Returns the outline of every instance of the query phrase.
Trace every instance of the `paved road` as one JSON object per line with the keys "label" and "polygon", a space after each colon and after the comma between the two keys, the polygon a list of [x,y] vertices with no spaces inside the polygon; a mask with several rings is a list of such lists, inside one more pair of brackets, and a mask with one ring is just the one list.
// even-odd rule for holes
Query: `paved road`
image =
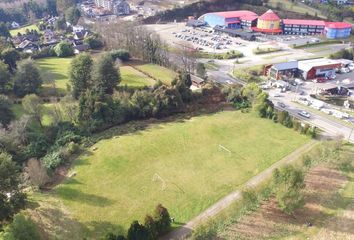
{"label": "paved road", "polygon": [[[190,221],[186,224],[180,228],[171,232],[160,239],[161,240],[177,240],[186,239],[192,232],[192,230],[200,224],[215,216],[223,210],[230,206],[234,202],[241,198],[241,192],[242,191],[238,190],[231,193],[223,198]],[[314,145],[318,144],[318,141],[312,141],[298,149],[289,155],[274,164],[273,165],[257,175],[244,184],[245,187],[254,187],[260,184],[266,179],[270,177],[274,169],[279,167],[285,164],[288,164],[298,159],[302,155],[310,150]]]}

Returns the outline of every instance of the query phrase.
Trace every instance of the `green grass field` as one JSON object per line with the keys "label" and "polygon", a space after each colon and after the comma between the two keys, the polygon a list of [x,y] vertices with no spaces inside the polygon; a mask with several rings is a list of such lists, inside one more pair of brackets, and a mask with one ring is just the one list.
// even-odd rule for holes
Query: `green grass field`
{"label": "green grass field", "polygon": [[[117,137],[99,141],[95,146],[97,150],[87,152],[74,161],[73,169],[78,175],[55,188],[53,192],[40,196],[45,201],[60,202],[53,206],[61,206],[61,211],[71,215],[80,230],[76,233],[81,238],[86,237],[99,239],[105,231],[126,231],[132,220],[136,219],[142,221],[146,213],[151,213],[155,206],[160,203],[167,207],[177,223],[185,223],[221,198],[234,190],[239,188],[249,179],[307,142],[308,138],[269,120],[262,119],[252,114],[246,114],[234,111],[229,111],[195,117],[190,119],[152,125],[146,129]],[[219,145],[229,149],[231,153],[221,149]],[[120,127],[127,130],[131,124]],[[61,213],[53,214],[53,218],[57,218]],[[56,220],[50,220],[57,226]],[[163,180],[158,180],[157,173]]]}
{"label": "green grass field", "polygon": [[63,58],[52,57],[48,58],[44,58],[36,60],[36,62],[42,74],[42,76],[45,82],[43,85],[44,89],[46,89],[51,88],[51,84],[47,83],[46,84],[46,80],[50,79],[54,79],[56,87],[59,91],[60,92],[64,92],[66,91],[66,87],[69,82],[68,79],[69,79],[68,74],[69,69],[72,58]]}
{"label": "green grass field", "polygon": [[167,85],[170,85],[172,80],[177,76],[177,75],[178,74],[171,70],[161,66],[153,64],[144,64],[140,65],[136,65],[135,67],[148,74],[156,79],[160,80],[163,83]]}
{"label": "green grass field", "polygon": [[26,29],[30,30],[34,29],[33,30],[39,31],[38,32],[40,31],[36,25],[34,24],[26,26],[25,26],[21,28],[10,30],[10,32],[11,36],[15,36],[20,32],[22,34],[24,34],[26,31]]}
{"label": "green grass field", "polygon": [[120,69],[122,81],[121,81],[120,85],[123,86],[125,85],[133,87],[141,87],[150,86],[154,85],[156,81],[150,78],[132,67],[128,66],[121,66]]}

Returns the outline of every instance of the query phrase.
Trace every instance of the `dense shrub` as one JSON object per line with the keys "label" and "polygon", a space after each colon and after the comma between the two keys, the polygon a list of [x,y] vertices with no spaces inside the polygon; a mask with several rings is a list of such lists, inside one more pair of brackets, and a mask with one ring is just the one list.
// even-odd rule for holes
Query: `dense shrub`
{"label": "dense shrub", "polygon": [[62,154],[60,150],[56,150],[58,151],[54,151],[50,152],[43,157],[42,160],[43,165],[49,170],[53,170],[63,163],[64,161]]}
{"label": "dense shrub", "polygon": [[122,61],[129,61],[130,57],[130,53],[126,50],[122,49],[117,49],[119,50],[112,50],[111,53],[113,59],[115,60],[120,59]]}
{"label": "dense shrub", "polygon": [[32,221],[31,219],[21,214],[17,214],[14,218],[12,223],[5,228],[5,230],[1,236],[1,234],[0,233],[0,238],[3,236],[2,238],[5,240],[39,240],[40,236],[36,226]]}

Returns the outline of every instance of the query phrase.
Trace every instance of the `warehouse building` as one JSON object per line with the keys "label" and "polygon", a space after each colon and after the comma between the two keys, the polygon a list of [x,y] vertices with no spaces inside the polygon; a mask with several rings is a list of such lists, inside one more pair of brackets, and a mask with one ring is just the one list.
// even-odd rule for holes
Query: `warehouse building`
{"label": "warehouse building", "polygon": [[332,75],[336,74],[335,73],[336,69],[341,68],[341,64],[339,61],[330,59],[323,58],[321,59],[315,59],[299,61],[298,64],[299,73],[303,79],[308,80],[314,79],[320,77],[324,77]]}
{"label": "warehouse building", "polygon": [[335,74],[336,69],[343,67],[341,61],[323,58],[319,59],[314,59],[297,61],[293,61],[274,64],[266,65],[264,69],[264,74],[269,77],[275,80],[289,80],[295,78],[301,78],[305,80],[310,80],[321,77],[327,77]]}
{"label": "warehouse building", "polygon": [[327,38],[332,39],[342,38],[346,38],[350,36],[352,28],[352,24],[347,23],[343,22],[326,22],[325,30],[325,34]]}
{"label": "warehouse building", "polygon": [[293,35],[297,34],[306,35],[323,34],[325,30],[325,22],[320,20],[312,20],[292,19],[284,19],[283,22],[283,33],[286,34],[293,34]]}
{"label": "warehouse building", "polygon": [[277,80],[284,79],[288,79],[292,78],[297,77],[298,73],[298,61],[291,61],[289,62],[277,63],[277,64],[265,66],[265,74],[273,79]]}
{"label": "warehouse building", "polygon": [[226,28],[237,29],[242,28],[242,26],[252,26],[252,21],[254,25],[255,24],[257,20],[258,16],[256,13],[249,11],[230,11],[226,12],[218,12],[208,13],[201,16],[198,20],[205,21],[210,27],[221,26]]}

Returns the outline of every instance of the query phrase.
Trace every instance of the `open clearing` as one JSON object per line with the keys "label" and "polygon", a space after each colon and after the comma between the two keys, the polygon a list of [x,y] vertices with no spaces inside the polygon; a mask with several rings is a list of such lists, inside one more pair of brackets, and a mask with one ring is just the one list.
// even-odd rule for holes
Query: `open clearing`
{"label": "open clearing", "polygon": [[[43,198],[45,202],[53,199],[60,202],[60,206],[65,206],[65,212],[80,225],[80,237],[100,238],[105,230],[126,231],[133,219],[143,220],[145,214],[151,212],[157,204],[161,203],[169,209],[171,216],[175,218],[176,224],[186,222],[227,194],[240,187],[249,179],[307,142],[308,138],[269,120],[261,119],[254,115],[232,111],[200,116],[168,123],[153,124],[145,129],[117,137],[101,140],[95,146],[97,151],[89,151],[74,161],[73,171],[77,172],[77,176],[64,182]],[[133,124],[120,127],[135,129]],[[100,228],[92,227],[99,221]],[[223,146],[231,152],[226,151],[218,145]]]}
{"label": "open clearing", "polygon": [[123,86],[125,85],[133,87],[140,87],[151,86],[155,84],[157,82],[130,66],[121,66],[120,69],[122,81],[121,81],[120,85]]}
{"label": "open clearing", "polygon": [[68,73],[70,65],[72,58],[63,58],[52,57],[48,58],[44,58],[36,60],[36,62],[42,74],[42,75],[44,82],[44,86],[43,84],[44,90],[53,86],[47,81],[50,80],[54,80],[55,82],[55,86],[59,91],[64,92],[66,91],[67,84],[69,83],[68,80]]}
{"label": "open clearing", "polygon": [[[293,216],[284,214],[278,207],[276,200],[272,198],[268,201],[263,202],[257,211],[243,217],[236,223],[229,225],[220,235],[220,239],[290,239],[294,240],[307,239],[334,239],[354,239],[354,217],[352,209],[354,208],[354,190],[353,171],[346,172],[342,172],[329,165],[322,164],[312,168],[306,175],[305,180],[305,204],[304,208],[297,210]],[[305,222],[311,222],[312,227],[306,227]],[[353,152],[349,150],[351,155],[353,156]]]}
{"label": "open clearing", "polygon": [[26,26],[16,29],[10,30],[10,32],[11,36],[15,36],[19,33],[23,34],[26,33],[26,29],[30,30],[28,31],[35,30],[38,32],[40,31],[36,25],[34,24],[31,25]]}
{"label": "open clearing", "polygon": [[140,65],[135,65],[135,67],[143,72],[148,75],[154,78],[155,79],[159,80],[163,83],[167,85],[170,85],[172,81],[177,75],[178,74],[171,70],[161,66],[153,64],[138,64]]}

